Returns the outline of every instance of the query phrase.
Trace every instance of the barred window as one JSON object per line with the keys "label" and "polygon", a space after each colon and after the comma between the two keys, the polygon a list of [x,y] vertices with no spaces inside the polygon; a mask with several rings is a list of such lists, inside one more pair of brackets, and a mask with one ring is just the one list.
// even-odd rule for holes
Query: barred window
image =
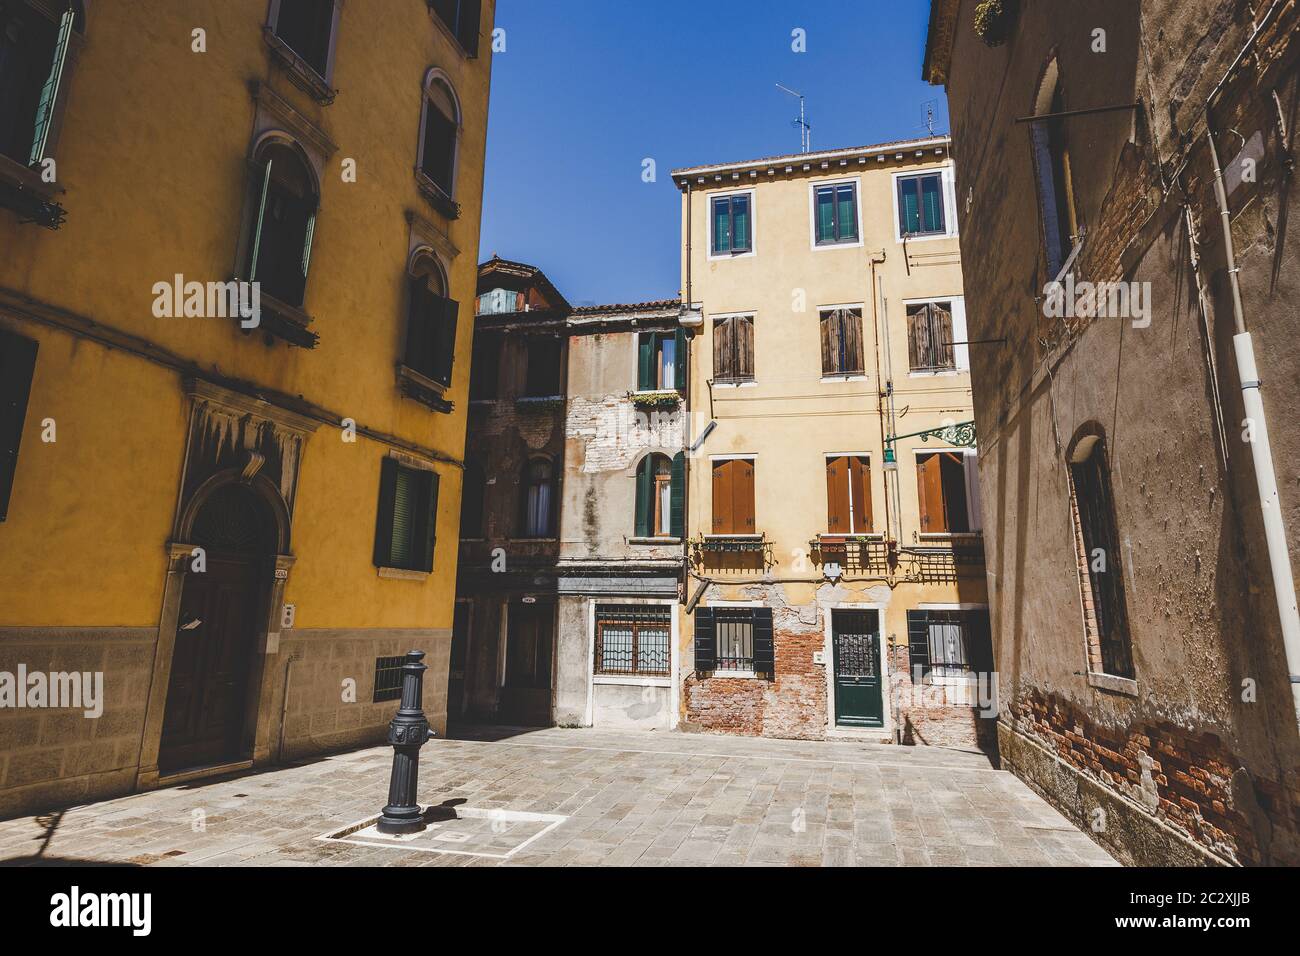
{"label": "barred window", "polygon": [[596,611],[596,627],[594,673],[610,675],[669,676],[671,661],[671,607],[648,605],[598,605]]}
{"label": "barred window", "polygon": [[375,662],[374,687],[372,699],[375,703],[400,699],[401,693],[403,670],[405,659],[403,655],[388,657],[378,657]]}

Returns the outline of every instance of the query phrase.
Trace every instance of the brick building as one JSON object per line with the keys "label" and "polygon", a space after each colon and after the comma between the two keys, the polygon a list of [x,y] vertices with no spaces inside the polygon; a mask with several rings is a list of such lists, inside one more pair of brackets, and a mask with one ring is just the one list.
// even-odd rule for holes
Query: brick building
{"label": "brick building", "polygon": [[995,652],[1001,687],[998,732],[1002,760],[1121,858],[1134,863],[1300,863],[1300,633],[1293,579],[1300,537],[1300,433],[1288,426],[1300,370],[1300,270],[1294,238],[1294,164],[1300,12],[1294,0],[1104,0],[1084,5],[933,0],[923,76],[947,89],[955,141],[964,259],[972,338],[1006,340],[1006,346],[971,353]]}

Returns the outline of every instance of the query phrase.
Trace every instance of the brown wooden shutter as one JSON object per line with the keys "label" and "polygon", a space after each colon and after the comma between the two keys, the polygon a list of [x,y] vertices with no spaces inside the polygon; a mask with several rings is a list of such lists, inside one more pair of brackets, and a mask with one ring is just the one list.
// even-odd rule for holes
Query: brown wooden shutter
{"label": "brown wooden shutter", "polygon": [[732,533],[733,518],[732,497],[732,460],[713,463],[713,533],[718,534]]}
{"label": "brown wooden shutter", "polygon": [[926,533],[941,533],[949,531],[944,503],[940,456],[933,453],[917,460],[918,488],[918,495],[920,507],[921,532]]}
{"label": "brown wooden shutter", "polygon": [[828,516],[827,527],[830,532],[836,534],[843,534],[851,531],[850,514],[850,493],[848,459],[842,456],[826,459],[826,466]]}
{"label": "brown wooden shutter", "polygon": [[732,508],[734,533],[749,534],[755,533],[756,527],[755,518],[754,463],[748,460],[734,460],[732,472]]}
{"label": "brown wooden shutter", "polygon": [[939,367],[950,368],[955,367],[953,343],[953,329],[951,312],[936,305],[929,306],[931,317],[931,339],[934,351],[934,364]]}
{"label": "brown wooden shutter", "polygon": [[861,309],[847,309],[841,311],[844,352],[847,367],[840,370],[845,372],[862,373],[864,369],[862,338],[862,320]]}
{"label": "brown wooden shutter", "polygon": [[754,376],[754,340],[753,317],[747,316],[732,319],[734,329],[733,333],[735,354],[734,363],[737,377],[743,380],[752,380]]}
{"label": "brown wooden shutter", "polygon": [[823,376],[836,372],[838,349],[838,334],[834,311],[822,312],[820,325],[821,333],[822,365]]}
{"label": "brown wooden shutter", "polygon": [[734,365],[734,328],[732,318],[715,321],[714,326],[714,363],[713,376],[716,381],[725,381],[733,378],[736,372]]}
{"label": "brown wooden shutter", "polygon": [[929,341],[928,307],[924,306],[909,306],[908,311],[908,328],[909,364],[911,369],[920,369],[928,367]]}
{"label": "brown wooden shutter", "polygon": [[873,529],[871,502],[870,465],[867,457],[857,456],[849,459],[849,479],[848,484],[851,489],[853,508],[853,521],[852,531],[859,534],[868,533]]}

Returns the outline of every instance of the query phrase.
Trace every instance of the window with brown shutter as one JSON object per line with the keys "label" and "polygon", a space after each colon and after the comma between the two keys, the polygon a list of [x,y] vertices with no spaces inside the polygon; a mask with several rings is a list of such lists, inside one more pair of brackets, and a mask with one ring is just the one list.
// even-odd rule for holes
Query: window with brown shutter
{"label": "window with brown shutter", "polygon": [[755,534],[754,479],[754,461],[749,459],[730,459],[713,463],[713,534]]}
{"label": "window with brown shutter", "polygon": [[862,335],[862,314],[860,308],[820,309],[820,326],[823,376],[861,374],[864,370]]}
{"label": "window with brown shutter", "polygon": [[852,456],[848,462],[851,499],[851,531],[856,534],[864,534],[872,531],[872,521],[869,459],[864,456]]}
{"label": "window with brown shutter", "polygon": [[953,329],[951,302],[914,304],[907,307],[909,362],[911,371],[936,371],[956,368],[953,344]]}
{"label": "window with brown shutter", "polygon": [[754,377],[753,334],[753,316],[729,316],[714,320],[714,382],[726,384],[753,381]]}
{"label": "window with brown shutter", "polygon": [[828,531],[832,534],[865,534],[871,531],[872,525],[870,491],[870,472],[869,459],[865,456],[836,456],[826,458],[828,503]]}
{"label": "window with brown shutter", "polygon": [[921,533],[965,533],[972,530],[967,502],[966,464],[968,459],[964,454],[944,451],[917,456],[918,497]]}

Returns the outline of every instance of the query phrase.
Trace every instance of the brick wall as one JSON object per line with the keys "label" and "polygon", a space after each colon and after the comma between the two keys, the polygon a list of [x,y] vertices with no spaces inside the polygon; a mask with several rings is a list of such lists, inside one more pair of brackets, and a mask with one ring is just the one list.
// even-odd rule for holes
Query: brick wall
{"label": "brick wall", "polygon": [[909,649],[905,644],[889,648],[889,672],[892,702],[896,707],[902,744],[939,746],[970,750],[981,750],[992,755],[996,753],[996,721],[994,717],[980,718],[977,708],[970,705],[971,693],[964,688],[927,685],[916,687],[910,667]]}

